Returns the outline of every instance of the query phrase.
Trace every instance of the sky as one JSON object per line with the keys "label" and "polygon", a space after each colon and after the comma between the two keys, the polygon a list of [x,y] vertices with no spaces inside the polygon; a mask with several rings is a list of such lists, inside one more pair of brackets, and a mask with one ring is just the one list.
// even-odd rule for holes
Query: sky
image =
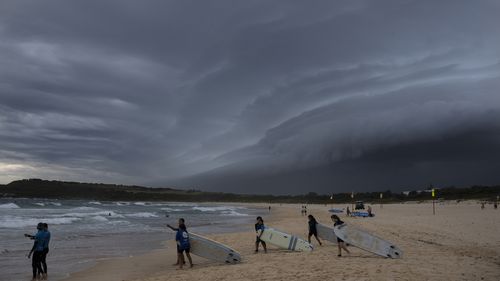
{"label": "sky", "polygon": [[500,184],[500,35],[500,2],[492,0],[395,1],[189,1],[101,1],[39,1],[8,0],[0,2],[0,183],[26,178],[142,185],[243,193],[289,194],[422,189],[432,184],[439,187]]}

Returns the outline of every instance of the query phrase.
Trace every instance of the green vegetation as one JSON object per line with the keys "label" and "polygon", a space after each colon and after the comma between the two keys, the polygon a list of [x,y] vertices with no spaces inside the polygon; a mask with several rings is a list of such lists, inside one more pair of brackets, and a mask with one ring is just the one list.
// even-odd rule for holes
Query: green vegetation
{"label": "green vegetation", "polygon": [[[375,203],[387,203],[407,201],[420,201],[432,199],[430,193],[425,191],[413,191],[406,193],[392,193],[391,191],[355,193],[354,199],[351,198],[351,193],[343,193],[323,195],[312,192],[302,195],[287,196],[281,195],[257,195],[211,192],[204,192],[196,190],[180,190],[168,188],[154,188],[96,183],[88,183],[53,181],[37,179],[26,179],[12,182],[6,185],[0,185],[0,196],[9,197],[66,199],[81,199],[119,201],[179,201],[202,202],[261,202],[284,203],[316,203],[320,204],[339,203],[348,203],[354,200],[360,200]],[[494,201],[500,193],[500,186],[474,186],[467,188],[448,187],[437,189],[436,199],[455,200],[477,199]],[[383,200],[379,199],[382,192]]]}

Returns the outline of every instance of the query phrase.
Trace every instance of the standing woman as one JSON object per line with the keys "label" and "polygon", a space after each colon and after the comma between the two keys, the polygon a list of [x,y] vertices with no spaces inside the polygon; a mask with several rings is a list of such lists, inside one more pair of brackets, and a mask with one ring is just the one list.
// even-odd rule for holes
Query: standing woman
{"label": "standing woman", "polygon": [[[337,237],[338,247],[338,257],[341,257],[341,249],[343,249],[348,253],[350,253],[348,249],[346,248],[345,243],[343,240]],[[336,215],[332,215],[331,218],[334,223],[334,226],[340,225],[344,223],[344,222],[340,220],[340,218]]]}
{"label": "standing woman", "polygon": [[316,224],[317,226],[317,222],[315,219],[312,215],[308,215],[308,221],[309,231],[308,238],[308,242],[311,243],[311,236],[315,235],[314,236],[315,238],[318,242],[321,247],[322,244],[317,235],[317,229]]}
{"label": "standing woman", "polygon": [[264,249],[264,252],[267,253],[266,243],[260,239],[260,238],[263,233],[265,228],[264,223],[262,217],[258,216],[256,219],[257,221],[255,225],[256,237],[255,249],[255,253],[259,252],[258,251],[259,243],[261,243]]}

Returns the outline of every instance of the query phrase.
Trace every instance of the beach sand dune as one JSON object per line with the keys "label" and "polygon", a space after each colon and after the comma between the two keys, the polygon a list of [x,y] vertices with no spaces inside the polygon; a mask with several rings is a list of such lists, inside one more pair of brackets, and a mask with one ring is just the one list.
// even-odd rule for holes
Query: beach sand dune
{"label": "beach sand dune", "polygon": [[[195,267],[178,270],[172,265],[175,261],[175,245],[172,241],[165,243],[165,248],[137,257],[116,259],[105,261],[86,271],[73,274],[68,280],[139,280],[143,281],[196,280],[326,280],[500,280],[500,211],[489,208],[483,210],[473,202],[463,202],[459,204],[447,203],[436,205],[436,215],[432,215],[432,205],[428,203],[416,204],[386,204],[381,209],[379,205],[372,206],[376,216],[372,218],[348,218],[341,214],[341,218],[347,223],[363,228],[399,246],[404,252],[403,259],[391,259],[383,258],[350,246],[351,254],[337,257],[337,246],[325,241],[323,246],[316,245],[314,238],[315,250],[311,253],[303,253],[284,251],[270,245],[268,253],[254,253],[254,240],[253,225],[249,225],[248,232],[208,235],[213,239],[231,246],[243,255],[243,263],[235,265],[221,265],[194,256]],[[307,238],[307,218],[300,215],[300,205],[273,205],[271,216],[263,213],[266,225]],[[331,224],[330,215],[327,211],[330,207],[342,208],[348,205],[308,205],[309,214],[313,214],[320,223]]]}

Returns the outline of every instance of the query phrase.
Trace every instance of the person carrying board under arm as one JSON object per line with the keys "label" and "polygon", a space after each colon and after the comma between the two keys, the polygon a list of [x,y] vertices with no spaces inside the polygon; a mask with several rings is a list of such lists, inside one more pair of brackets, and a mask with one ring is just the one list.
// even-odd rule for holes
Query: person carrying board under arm
{"label": "person carrying board under arm", "polygon": [[256,237],[255,249],[255,253],[259,252],[258,251],[259,243],[261,243],[264,249],[264,252],[267,253],[266,243],[260,239],[261,236],[265,228],[263,219],[260,216],[256,218],[257,222],[255,225]]}

